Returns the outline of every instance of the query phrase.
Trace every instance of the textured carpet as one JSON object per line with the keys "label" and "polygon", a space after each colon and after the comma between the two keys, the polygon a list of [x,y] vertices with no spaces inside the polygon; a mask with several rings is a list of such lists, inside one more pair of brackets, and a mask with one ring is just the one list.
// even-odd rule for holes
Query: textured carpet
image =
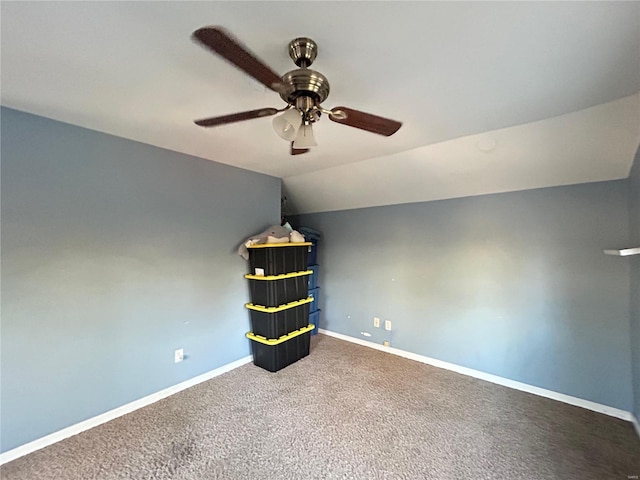
{"label": "textured carpet", "polygon": [[274,374],[249,364],[149,406],[4,465],[0,471],[3,480],[26,479],[190,479],[268,480],[273,479],[578,479],[582,480],[625,479],[640,474],[640,442],[629,422],[474,379],[322,335],[313,336],[310,356]]}

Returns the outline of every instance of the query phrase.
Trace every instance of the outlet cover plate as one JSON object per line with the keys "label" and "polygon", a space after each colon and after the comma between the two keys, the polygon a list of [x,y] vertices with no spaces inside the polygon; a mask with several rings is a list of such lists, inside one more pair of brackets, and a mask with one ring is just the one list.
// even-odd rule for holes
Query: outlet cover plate
{"label": "outlet cover plate", "polygon": [[176,349],[174,353],[174,362],[177,363],[182,362],[184,358],[184,353],[183,349]]}

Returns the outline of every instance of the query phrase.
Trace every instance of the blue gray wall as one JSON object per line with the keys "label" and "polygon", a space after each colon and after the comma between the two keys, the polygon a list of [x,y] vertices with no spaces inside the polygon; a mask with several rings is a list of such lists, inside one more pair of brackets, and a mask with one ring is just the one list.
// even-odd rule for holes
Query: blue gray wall
{"label": "blue gray wall", "polygon": [[[633,411],[636,418],[640,422],[640,255],[637,255],[629,257],[631,272],[631,334],[633,377],[634,397],[634,406]],[[640,247],[640,148],[636,155],[634,164],[632,168],[629,180],[630,217],[630,243],[629,247]]]}
{"label": "blue gray wall", "polygon": [[[244,305],[248,298],[244,261],[234,252],[240,241],[280,220],[280,179],[258,174],[7,109],[2,109],[2,230],[1,451],[5,451],[216,368],[250,354],[244,333],[250,328]],[[183,347],[188,358],[182,363],[173,364],[173,351]]]}
{"label": "blue gray wall", "polygon": [[[296,222],[322,231],[324,236],[319,246],[321,324],[322,328],[362,339],[361,331],[371,332],[376,343],[389,338],[393,347],[629,411],[632,406],[632,391],[629,332],[630,279],[628,262],[602,254],[602,249],[626,246],[629,233],[627,181],[616,181],[412,204],[303,215]],[[391,335],[371,325],[374,316],[393,321]]]}

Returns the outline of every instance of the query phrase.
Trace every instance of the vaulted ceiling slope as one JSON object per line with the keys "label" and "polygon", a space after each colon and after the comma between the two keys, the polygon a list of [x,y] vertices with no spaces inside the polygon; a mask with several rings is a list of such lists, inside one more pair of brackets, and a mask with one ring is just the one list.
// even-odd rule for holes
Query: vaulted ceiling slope
{"label": "vaulted ceiling slope", "polygon": [[[107,133],[283,178],[286,191],[298,213],[437,199],[626,177],[640,140],[640,2],[575,2],[1,2],[1,99],[3,105]],[[193,124],[194,119],[266,107],[283,107],[279,96],[190,40],[191,32],[204,25],[223,25],[280,75],[294,68],[287,51],[288,41],[301,35],[313,38],[320,48],[313,67],[328,77],[332,89],[324,107],[343,105],[403,121],[401,131],[387,138],[321,119],[313,128],[319,145],[306,155],[289,156],[289,145],[275,134],[268,117],[206,130]]]}

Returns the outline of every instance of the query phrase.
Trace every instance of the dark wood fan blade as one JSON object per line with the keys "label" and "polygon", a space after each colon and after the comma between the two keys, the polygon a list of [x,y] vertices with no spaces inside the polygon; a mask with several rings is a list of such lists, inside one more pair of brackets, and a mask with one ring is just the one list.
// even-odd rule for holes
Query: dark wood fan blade
{"label": "dark wood fan blade", "polygon": [[192,38],[233,64],[246,73],[251,76],[271,90],[278,91],[281,89],[281,78],[269,67],[250,52],[221,27],[204,27],[197,30],[192,34]]}
{"label": "dark wood fan blade", "polygon": [[332,109],[332,114],[328,116],[332,121],[385,136],[389,136],[398,131],[402,124],[401,122],[370,114],[345,107],[340,106]]}
{"label": "dark wood fan blade", "polygon": [[241,112],[233,114],[202,119],[194,121],[195,124],[204,127],[212,127],[220,125],[258,118],[276,114],[278,110],[274,108],[263,108],[263,109]]}
{"label": "dark wood fan blade", "polygon": [[291,147],[290,154],[293,155],[298,155],[303,154],[309,152],[309,149],[298,149],[293,147],[293,143],[295,142],[291,142]]}

